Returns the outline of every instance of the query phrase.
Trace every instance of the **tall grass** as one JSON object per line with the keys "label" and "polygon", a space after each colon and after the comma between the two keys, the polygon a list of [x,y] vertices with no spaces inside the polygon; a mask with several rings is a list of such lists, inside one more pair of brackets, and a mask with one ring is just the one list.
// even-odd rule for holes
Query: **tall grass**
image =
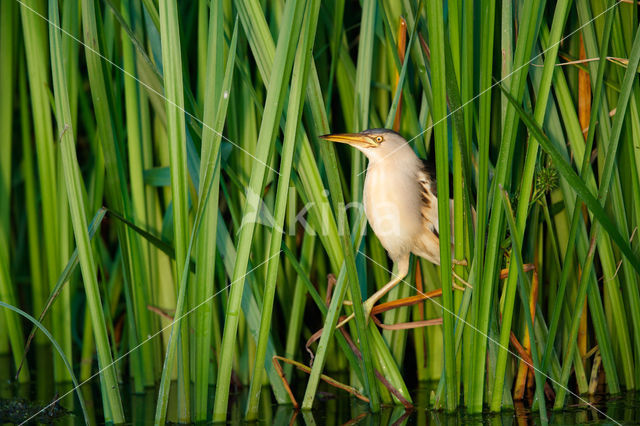
{"label": "tall grass", "polygon": [[[258,420],[272,397],[280,404],[290,404],[289,385],[304,410],[313,408],[321,381],[338,372],[348,372],[345,389],[358,393],[375,413],[384,405],[411,405],[416,380],[440,380],[429,404],[435,408],[500,411],[527,397],[544,422],[551,393],[555,410],[566,408],[568,396],[605,390],[612,394],[640,387],[640,266],[637,230],[640,221],[640,113],[638,4],[616,1],[392,1],[178,1],[6,0],[0,6],[0,196],[0,256],[0,354],[11,352],[16,368],[22,363],[32,323],[40,330],[17,379],[62,382],[100,378],[103,420],[125,422],[120,389],[126,385],[139,394],[157,386],[155,422],[225,421],[234,387],[248,388],[244,418]],[[455,203],[438,203],[441,240],[441,266],[413,260],[409,277],[388,296],[395,299],[442,288],[443,296],[379,316],[386,323],[442,318],[442,324],[408,331],[383,331],[364,317],[361,302],[389,279],[391,264],[375,235],[368,229],[361,205],[366,160],[360,152],[317,139],[322,133],[359,131],[373,127],[397,128],[419,155],[435,161],[438,195]],[[33,368],[34,358],[54,345],[53,372]],[[277,355],[308,365],[307,373],[271,362]],[[352,314],[355,319],[336,331],[340,318]],[[72,342],[72,323],[82,340]]]}
{"label": "tall grass", "polygon": [[[10,270],[11,259],[10,254],[10,204],[12,188],[11,182],[12,176],[12,142],[11,137],[12,121],[14,96],[5,96],[0,106],[0,128],[7,129],[3,134],[0,144],[2,152],[0,195],[5,201],[0,208],[0,296],[4,302],[17,306],[15,289]],[[16,52],[14,39],[17,31],[14,24],[16,13],[14,5],[10,4],[3,4],[1,12],[2,26],[2,32],[0,36],[0,69],[6,78],[1,81],[2,89],[5,93],[11,90],[11,82],[16,70]],[[0,351],[8,353],[10,344],[13,351],[14,359],[17,365],[23,356],[22,344],[25,338],[17,316],[12,313],[6,312],[0,316],[0,327],[8,331],[0,336]],[[29,381],[29,376],[28,366],[19,377],[20,381]]]}

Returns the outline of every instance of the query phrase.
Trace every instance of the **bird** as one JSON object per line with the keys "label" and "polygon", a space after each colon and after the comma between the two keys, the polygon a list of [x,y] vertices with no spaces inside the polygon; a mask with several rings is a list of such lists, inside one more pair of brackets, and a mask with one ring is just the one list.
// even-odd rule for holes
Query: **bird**
{"label": "bird", "polygon": [[438,214],[438,203],[435,168],[433,164],[417,156],[405,138],[395,131],[383,128],[375,128],[356,133],[339,133],[320,135],[321,140],[347,144],[361,151],[368,158],[363,195],[363,204],[368,223],[391,259],[397,268],[390,280],[363,303],[364,312],[367,319],[376,303],[408,275],[411,254],[424,258],[436,265],[440,265],[440,248]]}

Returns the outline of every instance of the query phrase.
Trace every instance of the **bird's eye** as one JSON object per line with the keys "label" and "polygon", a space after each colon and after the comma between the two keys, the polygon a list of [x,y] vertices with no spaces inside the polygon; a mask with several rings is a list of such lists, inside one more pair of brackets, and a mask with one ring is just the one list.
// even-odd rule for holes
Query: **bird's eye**
{"label": "bird's eye", "polygon": [[378,143],[382,142],[383,139],[382,136],[378,136],[377,135],[376,140]]}

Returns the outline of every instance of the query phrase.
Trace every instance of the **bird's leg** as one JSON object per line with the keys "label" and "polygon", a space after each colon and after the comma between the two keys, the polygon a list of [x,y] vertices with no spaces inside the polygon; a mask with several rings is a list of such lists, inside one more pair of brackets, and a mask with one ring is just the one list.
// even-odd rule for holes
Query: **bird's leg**
{"label": "bird's leg", "polygon": [[369,317],[374,305],[387,293],[408,275],[409,267],[409,253],[407,255],[401,258],[397,263],[398,272],[390,281],[377,291],[363,303],[365,319],[368,320]]}
{"label": "bird's leg", "polygon": [[336,325],[336,330],[342,327],[352,319],[356,316],[354,315],[356,314],[352,313],[350,315],[345,318]]}
{"label": "bird's leg", "polygon": [[474,287],[461,277],[454,271],[452,271],[452,275],[454,279],[453,285],[452,283],[453,288],[464,291],[465,288],[460,286],[455,283],[455,279],[459,281],[467,287],[469,288],[473,288]]}

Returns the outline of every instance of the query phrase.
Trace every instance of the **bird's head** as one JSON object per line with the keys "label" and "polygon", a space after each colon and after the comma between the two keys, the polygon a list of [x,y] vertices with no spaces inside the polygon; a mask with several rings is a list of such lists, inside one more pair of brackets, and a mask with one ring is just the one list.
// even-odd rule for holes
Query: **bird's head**
{"label": "bird's head", "polygon": [[356,148],[365,154],[370,161],[378,161],[383,159],[387,159],[392,156],[404,154],[407,149],[413,154],[413,151],[406,140],[399,134],[389,129],[378,128],[376,129],[371,129],[358,133],[339,133],[323,135],[319,138],[329,141],[348,144]]}

